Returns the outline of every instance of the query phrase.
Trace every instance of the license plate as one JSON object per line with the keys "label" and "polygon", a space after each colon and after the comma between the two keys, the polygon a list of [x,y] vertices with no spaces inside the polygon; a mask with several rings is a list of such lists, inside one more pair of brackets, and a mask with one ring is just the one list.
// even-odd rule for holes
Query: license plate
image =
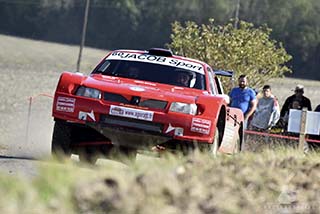
{"label": "license plate", "polygon": [[130,108],[118,106],[111,105],[110,108],[109,114],[111,115],[124,117],[136,119],[148,121],[152,121],[153,119],[154,112],[150,111],[143,110]]}

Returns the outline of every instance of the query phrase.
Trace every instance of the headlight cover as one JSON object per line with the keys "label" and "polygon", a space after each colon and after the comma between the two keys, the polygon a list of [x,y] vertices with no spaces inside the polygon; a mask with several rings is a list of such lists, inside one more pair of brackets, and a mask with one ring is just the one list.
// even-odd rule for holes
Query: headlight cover
{"label": "headlight cover", "polygon": [[76,94],[77,96],[90,97],[88,98],[100,99],[101,97],[101,92],[98,90],[93,88],[83,87],[85,86],[80,86],[77,91]]}
{"label": "headlight cover", "polygon": [[185,114],[196,115],[197,109],[197,105],[195,104],[191,104],[178,102],[174,102],[172,103],[171,104],[171,105],[169,109],[169,111],[183,113]]}

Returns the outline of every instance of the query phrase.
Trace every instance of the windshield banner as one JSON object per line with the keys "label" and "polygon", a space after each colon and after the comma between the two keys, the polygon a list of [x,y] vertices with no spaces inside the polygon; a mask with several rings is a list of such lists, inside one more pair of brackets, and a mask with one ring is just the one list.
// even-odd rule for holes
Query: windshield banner
{"label": "windshield banner", "polygon": [[185,69],[194,71],[199,73],[204,74],[203,66],[200,63],[192,62],[185,60],[178,59],[174,58],[170,58],[162,56],[151,55],[144,53],[132,53],[117,51],[116,51],[107,57],[108,60],[119,60],[138,61],[152,63],[170,66]]}

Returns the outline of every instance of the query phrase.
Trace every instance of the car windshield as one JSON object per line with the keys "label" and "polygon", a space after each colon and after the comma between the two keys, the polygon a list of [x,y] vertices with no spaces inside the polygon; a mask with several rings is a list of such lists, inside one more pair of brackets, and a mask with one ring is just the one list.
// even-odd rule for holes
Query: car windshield
{"label": "car windshield", "polygon": [[113,76],[121,77],[139,80],[154,82],[173,85],[178,86],[198,89],[205,90],[205,76],[198,72],[177,67],[145,62],[134,61],[120,60],[112,60],[108,59],[98,65],[96,69],[91,73],[95,74],[99,74]]}

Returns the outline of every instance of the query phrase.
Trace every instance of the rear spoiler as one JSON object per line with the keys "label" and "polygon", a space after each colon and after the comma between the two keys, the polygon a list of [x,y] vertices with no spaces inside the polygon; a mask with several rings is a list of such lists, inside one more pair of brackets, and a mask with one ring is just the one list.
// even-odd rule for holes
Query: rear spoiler
{"label": "rear spoiler", "polygon": [[233,77],[234,73],[234,71],[230,71],[220,70],[214,70],[215,75],[221,76],[232,77]]}

